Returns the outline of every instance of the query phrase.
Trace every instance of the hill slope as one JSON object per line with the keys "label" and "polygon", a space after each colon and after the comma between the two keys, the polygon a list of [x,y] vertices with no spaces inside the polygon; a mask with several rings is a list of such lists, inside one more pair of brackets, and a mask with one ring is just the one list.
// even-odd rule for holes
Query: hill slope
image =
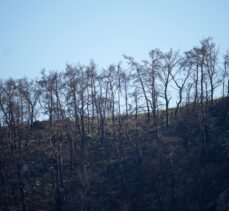
{"label": "hill slope", "polygon": [[200,113],[183,111],[179,118],[173,120],[169,127],[161,126],[159,139],[157,140],[153,131],[146,127],[144,123],[136,129],[128,130],[128,139],[123,132],[118,132],[115,137],[108,134],[107,142],[100,142],[96,136],[85,136],[86,148],[82,157],[80,141],[75,142],[68,133],[52,135],[45,123],[41,123],[28,134],[22,134],[22,149],[10,147],[3,139],[7,134],[7,128],[1,128],[0,191],[0,210],[7,210],[177,210],[188,210],[193,211],[206,210],[229,210],[229,99],[225,99],[209,107],[206,116],[206,142],[203,147],[200,125],[198,120]]}

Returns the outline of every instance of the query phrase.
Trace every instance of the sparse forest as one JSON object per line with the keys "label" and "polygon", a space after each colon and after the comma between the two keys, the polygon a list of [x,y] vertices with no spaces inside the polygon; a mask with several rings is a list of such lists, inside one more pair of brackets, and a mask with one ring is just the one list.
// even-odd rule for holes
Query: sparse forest
{"label": "sparse forest", "polygon": [[0,80],[0,210],[121,210],[200,211],[198,210],[213,211],[229,210],[229,71],[229,52],[221,53],[212,39],[207,37],[189,51],[181,52],[171,49],[165,53],[158,49],[153,49],[144,61],[139,61],[128,55],[123,55],[123,61],[118,64],[113,64],[104,69],[99,69],[94,61],[87,65],[75,65],[67,64],[63,72],[42,70],[40,76],[34,80],[28,78]]}

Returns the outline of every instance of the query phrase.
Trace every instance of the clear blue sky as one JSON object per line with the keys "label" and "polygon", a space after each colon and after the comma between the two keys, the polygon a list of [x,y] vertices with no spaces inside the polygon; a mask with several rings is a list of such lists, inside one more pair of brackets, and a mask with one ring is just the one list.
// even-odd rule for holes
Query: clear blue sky
{"label": "clear blue sky", "polygon": [[154,48],[159,48],[166,51],[170,48],[185,50],[189,49],[198,44],[200,39],[212,36],[221,49],[222,54],[229,46],[229,0],[223,0],[115,0],[6,0],[0,0],[0,78],[4,79],[10,77],[17,78],[25,76],[33,78],[39,75],[42,68],[49,70],[56,70],[60,71],[64,69],[66,62],[73,64],[79,63],[86,64],[92,59],[101,67],[105,67],[112,63],[116,63],[122,60],[122,54],[134,56],[137,60],[146,59],[150,50]]}

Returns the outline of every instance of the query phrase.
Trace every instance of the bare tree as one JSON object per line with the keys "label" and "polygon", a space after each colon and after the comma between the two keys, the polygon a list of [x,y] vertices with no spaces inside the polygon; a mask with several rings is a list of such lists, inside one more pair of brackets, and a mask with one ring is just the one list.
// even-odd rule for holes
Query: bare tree
{"label": "bare tree", "polygon": [[39,90],[42,92],[42,95],[39,102],[44,114],[47,115],[48,115],[49,121],[49,125],[51,129],[52,127],[53,120],[54,106],[54,78],[55,74],[52,72],[51,71],[48,75],[45,70],[44,68],[41,72],[41,78],[38,82],[39,86]]}
{"label": "bare tree", "polygon": [[190,75],[190,71],[192,67],[192,66],[186,58],[183,58],[180,62],[180,66],[177,70],[176,68],[176,72],[171,74],[173,80],[178,90],[178,101],[176,103],[175,117],[177,117],[177,114],[183,99],[183,94],[184,88],[188,79]]}
{"label": "bare tree", "polygon": [[145,87],[143,79],[143,75],[145,74],[143,66],[139,64],[135,61],[133,57],[128,56],[124,55],[124,57],[128,62],[130,64],[131,68],[135,69],[136,73],[137,80],[140,84],[145,101],[147,110],[147,121],[150,122],[150,103],[151,103],[146,91],[146,87]]}
{"label": "bare tree", "polygon": [[167,127],[169,124],[169,105],[171,98],[169,95],[169,85],[172,79],[172,75],[174,70],[178,64],[180,60],[179,58],[179,54],[178,52],[174,52],[172,49],[166,53],[163,54],[162,61],[163,62],[162,66],[161,71],[159,74],[160,79],[162,88],[162,97],[164,98],[165,102],[165,106],[166,122]]}
{"label": "bare tree", "polygon": [[15,115],[15,107],[16,105],[15,100],[16,84],[15,80],[11,79],[9,79],[5,81],[6,82],[1,81],[0,88],[1,91],[0,96],[0,105],[4,120],[4,121],[8,127],[8,132],[6,137],[7,141],[9,141],[10,144],[12,148],[14,144],[13,141],[14,137]]}
{"label": "bare tree", "polygon": [[207,55],[206,68],[209,81],[210,85],[210,94],[211,104],[213,104],[214,94],[214,92],[216,88],[219,84],[220,79],[219,75],[219,71],[217,69],[218,55],[218,51],[215,46],[215,42],[214,44],[211,39],[208,39],[207,42]]}
{"label": "bare tree", "polygon": [[29,81],[25,78],[24,78],[18,81],[18,89],[19,91],[23,96],[26,102],[28,110],[28,123],[29,123],[31,127],[33,127],[33,123],[35,118],[35,108],[39,99],[41,93],[40,92],[38,88],[36,83],[33,80]]}
{"label": "bare tree", "polygon": [[147,75],[149,83],[149,88],[151,96],[151,108],[153,115],[154,130],[155,128],[156,130],[158,123],[157,111],[158,105],[158,97],[159,93],[158,86],[158,82],[160,71],[162,67],[162,52],[158,49],[154,49],[149,53],[150,59],[151,60],[147,62],[148,64],[148,73]]}
{"label": "bare tree", "polygon": [[76,145],[78,136],[81,132],[79,118],[79,102],[78,98],[79,98],[78,94],[79,90],[78,91],[79,77],[79,72],[78,67],[74,67],[70,65],[68,65],[66,66],[65,77],[65,82],[66,96],[66,100],[68,109],[68,113],[70,113],[70,118],[72,115],[74,122],[74,127],[73,131],[74,137],[74,147],[76,150]]}
{"label": "bare tree", "polygon": [[[89,65],[87,67],[86,71],[86,75],[88,83],[88,97],[89,97],[88,101],[90,101],[91,109],[91,129],[94,134],[95,130],[94,132],[95,127],[95,123],[97,112],[97,107],[96,98],[97,96],[96,81],[97,74],[96,69],[96,63],[95,65],[94,61],[91,61]],[[89,117],[89,113],[88,111],[88,115]]]}
{"label": "bare tree", "polygon": [[[200,62],[199,53],[199,49],[196,47],[195,46],[192,50],[185,52],[186,56],[187,63],[191,66],[192,66],[190,74],[190,78],[191,77],[193,81],[192,82],[194,86],[194,91],[193,102],[194,100],[193,106],[193,110],[195,110],[197,105],[197,102],[199,98],[199,86],[200,76],[199,60]],[[190,94],[191,88],[189,91],[189,100],[190,98]]]}
{"label": "bare tree", "polygon": [[223,89],[222,92],[223,96],[225,96],[226,82],[227,84],[227,96],[229,96],[229,51],[227,51],[225,55],[223,57],[224,61],[223,62],[223,68],[222,83],[223,81],[222,88]]}

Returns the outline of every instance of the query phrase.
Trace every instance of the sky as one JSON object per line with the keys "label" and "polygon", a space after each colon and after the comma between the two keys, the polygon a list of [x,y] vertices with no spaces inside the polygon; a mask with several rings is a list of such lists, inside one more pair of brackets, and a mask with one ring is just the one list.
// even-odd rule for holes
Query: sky
{"label": "sky", "polygon": [[0,79],[6,79],[10,77],[17,78],[27,77],[34,78],[40,75],[41,69],[61,71],[65,69],[66,63],[73,64],[81,63],[87,65],[92,58],[100,68],[104,68],[111,64],[116,64],[123,59],[123,54],[129,55],[134,57],[139,61],[148,58],[148,53],[151,49],[159,48],[165,52],[171,48],[183,51],[188,50],[197,45],[201,39],[211,36],[220,49],[222,54],[229,48],[229,0],[183,0],[0,0]]}

